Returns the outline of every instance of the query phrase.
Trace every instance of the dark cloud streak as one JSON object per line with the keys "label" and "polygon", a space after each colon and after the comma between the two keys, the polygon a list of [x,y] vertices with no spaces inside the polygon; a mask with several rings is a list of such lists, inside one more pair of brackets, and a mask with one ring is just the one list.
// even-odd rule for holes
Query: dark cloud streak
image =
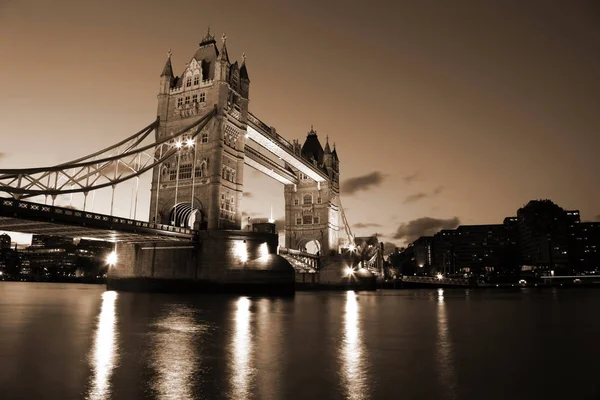
{"label": "dark cloud streak", "polygon": [[405,183],[408,184],[409,184],[416,180],[419,176],[419,172],[417,171],[412,174],[405,176],[402,178]]}
{"label": "dark cloud streak", "polygon": [[347,179],[342,183],[341,187],[341,191],[346,194],[350,195],[360,191],[366,191],[373,187],[377,187],[381,185],[387,176],[379,171],[375,171],[365,175]]}
{"label": "dark cloud streak", "polygon": [[381,227],[381,225],[377,223],[359,223],[361,222],[352,225],[352,227],[358,229],[376,227]]}
{"label": "dark cloud streak", "polygon": [[406,243],[410,243],[422,236],[431,236],[443,229],[454,229],[461,223],[458,217],[447,219],[439,219],[427,217],[422,217],[400,225],[392,237],[396,239],[405,241]]}

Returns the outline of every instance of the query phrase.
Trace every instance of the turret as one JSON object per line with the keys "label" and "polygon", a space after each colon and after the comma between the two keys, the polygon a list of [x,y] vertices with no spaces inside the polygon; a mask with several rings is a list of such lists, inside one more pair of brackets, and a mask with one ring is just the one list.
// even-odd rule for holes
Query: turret
{"label": "turret", "polygon": [[240,69],[240,93],[243,97],[248,98],[249,98],[249,87],[250,81],[246,65],[246,55],[242,53],[242,63]]}
{"label": "turret", "polygon": [[222,46],[217,58],[216,62],[215,71],[215,75],[214,79],[217,81],[228,81],[228,71],[230,63],[229,62],[228,54],[226,46],[226,40],[227,38],[225,33],[223,33],[222,38]]}
{"label": "turret", "polygon": [[167,54],[168,54],[168,58],[166,62],[162,72],[160,76],[160,85],[159,94],[168,94],[173,82],[174,78],[171,61],[171,57],[172,53],[170,49]]}
{"label": "turret", "polygon": [[328,173],[333,166],[333,157],[329,144],[328,140],[328,136],[326,136],[326,144],[324,149],[323,162],[326,169],[327,167]]}

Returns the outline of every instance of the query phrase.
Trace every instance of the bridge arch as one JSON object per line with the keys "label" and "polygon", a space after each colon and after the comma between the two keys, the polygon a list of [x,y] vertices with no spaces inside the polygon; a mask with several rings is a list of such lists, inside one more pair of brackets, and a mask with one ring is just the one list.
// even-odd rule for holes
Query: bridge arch
{"label": "bridge arch", "polygon": [[305,252],[312,254],[317,254],[322,255],[323,253],[322,249],[323,249],[322,245],[320,240],[316,238],[300,238],[297,243],[297,250]]}
{"label": "bridge arch", "polygon": [[181,202],[172,206],[168,213],[169,217],[168,223],[180,227],[186,227],[194,229],[206,229],[206,214],[200,202],[196,200],[193,205],[189,202]]}

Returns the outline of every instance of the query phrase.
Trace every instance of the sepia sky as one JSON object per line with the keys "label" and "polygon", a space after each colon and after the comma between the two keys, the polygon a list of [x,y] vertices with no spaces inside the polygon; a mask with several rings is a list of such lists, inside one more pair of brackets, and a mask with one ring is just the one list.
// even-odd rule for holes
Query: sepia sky
{"label": "sepia sky", "polygon": [[[0,0],[0,168],[51,165],[78,157],[128,137],[155,119],[159,78],[169,47],[173,51],[174,74],[179,74],[194,53],[209,24],[216,38],[226,31],[230,59],[239,60],[245,51],[250,79],[250,110],[288,139],[304,138],[313,124],[323,144],[326,135],[337,144],[342,174],[342,200],[355,235],[379,233],[384,241],[397,243],[459,224],[499,223],[531,199],[550,198],[564,208],[580,208],[584,220],[596,220],[600,211],[600,7],[596,1],[414,1],[266,0],[248,1]],[[250,216],[268,216],[271,204],[277,219],[283,218],[283,187],[256,172],[246,171],[244,209]],[[129,217],[131,188],[120,189],[117,213]],[[108,212],[107,194],[96,199],[95,211]],[[149,200],[140,201],[138,218],[147,218]],[[149,182],[145,179],[141,189],[149,192]]]}

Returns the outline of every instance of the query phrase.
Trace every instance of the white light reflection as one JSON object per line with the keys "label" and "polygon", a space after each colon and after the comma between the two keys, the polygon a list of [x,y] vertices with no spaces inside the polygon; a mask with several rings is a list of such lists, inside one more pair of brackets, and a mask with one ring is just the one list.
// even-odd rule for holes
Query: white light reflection
{"label": "white light reflection", "polygon": [[251,315],[250,308],[250,300],[245,297],[241,297],[237,302],[236,306],[235,319],[232,348],[232,358],[233,360],[231,373],[232,379],[232,399],[246,399],[250,397],[249,388],[249,380],[251,373],[251,368],[249,364],[252,348],[250,326]]}
{"label": "white light reflection", "polygon": [[452,351],[452,344],[449,335],[449,331],[447,321],[447,313],[443,289],[438,289],[437,331],[437,351],[438,373],[440,382],[446,389],[449,398],[456,398],[455,387],[454,361]]}
{"label": "white light reflection", "polygon": [[110,380],[116,361],[116,319],[115,306],[117,295],[116,291],[107,291],[102,294],[102,304],[97,327],[93,350],[93,355],[91,361],[93,372],[93,380],[88,399],[93,400],[98,400],[110,398]]}
{"label": "white light reflection", "polygon": [[362,353],[362,339],[359,324],[359,307],[356,293],[353,291],[348,291],[346,301],[344,317],[344,334],[342,351],[343,369],[343,380],[348,399],[356,400],[366,398],[365,387],[366,389],[366,379],[365,377]]}
{"label": "white light reflection", "polygon": [[206,331],[206,326],[198,325],[193,316],[193,310],[177,304],[177,307],[156,324],[158,331],[153,338],[153,366],[157,373],[157,380],[154,386],[159,399],[171,399],[176,400],[193,399],[194,395],[192,391],[193,381],[198,368],[195,344],[198,335]]}

